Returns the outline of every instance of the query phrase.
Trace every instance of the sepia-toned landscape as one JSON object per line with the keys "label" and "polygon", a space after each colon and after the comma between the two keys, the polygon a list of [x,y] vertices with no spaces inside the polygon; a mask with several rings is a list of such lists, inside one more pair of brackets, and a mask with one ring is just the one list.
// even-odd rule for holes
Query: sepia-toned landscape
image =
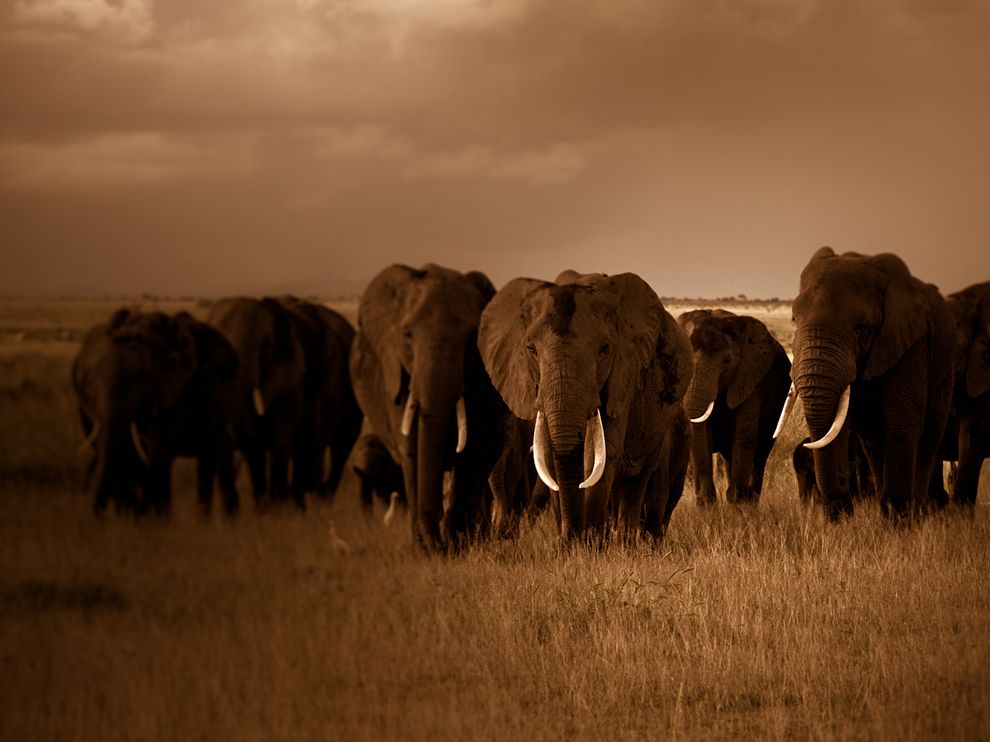
{"label": "sepia-toned landscape", "polygon": [[[986,476],[971,515],[950,509],[911,526],[896,526],[868,502],[836,525],[800,504],[789,452],[805,433],[801,415],[793,415],[772,453],[760,505],[698,508],[689,481],[663,543],[611,544],[605,549],[561,548],[552,512],[523,522],[515,538],[476,543],[455,556],[427,556],[412,546],[407,515],[385,528],[378,503],[372,518],[362,512],[353,476],[346,478],[332,503],[310,498],[307,512],[253,513],[243,470],[238,478],[245,506],[237,520],[199,514],[191,461],[176,462],[173,513],[170,522],[93,517],[68,369],[83,331],[123,304],[204,315],[207,301],[5,300],[0,304],[0,597],[0,738],[9,739],[375,739],[825,738],[978,739],[990,731],[990,522]],[[792,331],[787,303],[747,303],[729,308],[761,318],[788,349]],[[357,303],[343,300],[328,303],[353,320]],[[671,314],[698,306],[666,300]]]}
{"label": "sepia-toned landscape", "polygon": [[8,740],[990,740],[990,182],[990,2],[957,0],[0,0],[0,742]]}

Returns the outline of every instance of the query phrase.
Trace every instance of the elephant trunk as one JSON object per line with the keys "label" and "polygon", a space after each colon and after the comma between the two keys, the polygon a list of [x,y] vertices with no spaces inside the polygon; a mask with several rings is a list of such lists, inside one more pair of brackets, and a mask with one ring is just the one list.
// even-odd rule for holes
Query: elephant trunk
{"label": "elephant trunk", "polygon": [[134,427],[133,419],[112,402],[104,406],[104,410],[100,417],[99,430],[95,442],[95,448],[97,455],[95,474],[95,490],[94,509],[98,514],[104,511],[108,502],[115,502],[118,508],[125,507],[131,508],[135,505],[132,480],[137,464],[136,458],[140,456],[134,448],[133,433]]}
{"label": "elephant trunk", "polygon": [[705,421],[711,413],[718,393],[719,373],[711,364],[704,361],[697,361],[695,368],[695,372],[685,396],[684,401],[685,412],[693,423],[700,423]]}
{"label": "elephant trunk", "polygon": [[814,334],[798,331],[795,341],[795,362],[793,372],[795,387],[803,403],[805,417],[812,439],[823,444],[815,449],[815,468],[819,488],[833,517],[837,516],[840,511],[851,512],[852,508],[848,477],[848,453],[849,427],[844,425],[844,408],[848,407],[849,387],[855,377],[855,357],[848,342],[822,333]]}
{"label": "elephant trunk", "polygon": [[435,371],[424,379],[413,371],[409,397],[415,397],[414,415],[417,420],[416,457],[417,516],[419,523],[419,535],[429,547],[440,545],[439,525],[444,513],[443,480],[445,461],[454,450],[453,439],[450,435],[453,419],[462,417],[456,410],[463,395],[463,363],[451,353],[432,353],[436,369],[444,369],[441,376]]}
{"label": "elephant trunk", "polygon": [[[587,389],[583,379],[568,377],[564,372],[568,364],[561,364],[549,372],[547,380],[542,384],[542,406],[545,412],[546,436],[552,450],[555,478],[559,491],[562,537],[567,540],[582,534],[585,526],[586,504],[585,450],[592,438],[599,438],[596,432],[598,407],[597,390]],[[601,455],[596,451],[597,469],[600,477],[605,462],[604,436],[600,436]]]}

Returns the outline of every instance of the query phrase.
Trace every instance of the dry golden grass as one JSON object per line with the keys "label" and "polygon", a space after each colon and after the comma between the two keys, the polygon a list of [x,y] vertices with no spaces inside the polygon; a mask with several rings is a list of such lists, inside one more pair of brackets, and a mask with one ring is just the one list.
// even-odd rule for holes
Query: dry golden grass
{"label": "dry golden grass", "polygon": [[[0,739],[302,739],[817,738],[976,739],[990,736],[990,487],[984,482],[973,517],[947,512],[913,527],[893,528],[869,505],[836,526],[799,507],[789,463],[790,449],[803,432],[796,414],[770,462],[767,490],[759,508],[696,508],[689,490],[676,511],[666,540],[659,548],[559,549],[550,514],[524,525],[516,540],[476,545],[457,557],[425,557],[411,549],[407,521],[389,529],[363,515],[349,482],[333,504],[316,502],[303,517],[289,512],[257,518],[249,504],[239,521],[203,520],[196,512],[188,462],[180,462],[175,512],[171,524],[92,519],[72,458],[78,437],[64,388],[69,353],[1,354],[0,384],[7,390],[31,377],[51,394],[11,393],[0,428],[11,428],[0,456]],[[31,425],[71,449],[37,451],[25,441],[21,456],[24,476],[14,482],[7,442],[28,437]],[[66,472],[61,484],[31,484],[30,472],[47,457]],[[334,548],[332,531],[347,542]]]}

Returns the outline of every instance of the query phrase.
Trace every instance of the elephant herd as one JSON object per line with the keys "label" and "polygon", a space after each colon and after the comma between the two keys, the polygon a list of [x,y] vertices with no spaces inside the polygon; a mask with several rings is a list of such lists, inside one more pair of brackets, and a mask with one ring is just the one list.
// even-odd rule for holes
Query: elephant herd
{"label": "elephant herd", "polygon": [[375,491],[389,501],[388,521],[400,503],[409,507],[414,541],[427,550],[447,549],[482,533],[507,535],[522,512],[550,502],[563,540],[664,535],[691,466],[698,504],[715,503],[714,455],[726,468],[728,502],[757,503],[773,442],[800,396],[810,436],[792,454],[802,499],[816,499],[832,519],[852,511],[854,497],[875,496],[888,516],[908,516],[945,504],[941,460],[958,461],[952,497],[972,506],[983,459],[990,451],[990,282],[944,297],[891,254],[870,256],[820,249],[804,269],[794,306],[794,363],[761,321],[715,308],[670,315],[651,286],[635,275],[561,273],[554,282],[518,277],[497,290],[484,274],[427,265],[420,269],[394,264],[375,276],[359,301],[357,330],[327,307],[291,297],[221,299],[202,323],[189,315],[121,310],[86,335],[71,374],[91,463],[95,510],[168,513],[171,463],[178,456],[196,457],[200,506],[209,512],[216,479],[227,514],[237,512],[235,450],[243,455],[258,510],[286,501],[304,510],[307,493],[332,496],[348,462],[361,483],[362,501],[369,510]]}
{"label": "elephant herd", "polygon": [[[72,380],[87,447],[92,453],[89,474],[95,491],[94,510],[101,514],[112,501],[123,512],[167,514],[170,503],[170,469],[175,456],[197,458],[197,488],[201,507],[210,511],[214,482],[218,479],[224,508],[230,516],[238,511],[234,450],[242,450],[258,509],[291,499],[304,508],[306,492],[329,493],[337,488],[348,455],[361,430],[363,415],[354,397],[347,362],[355,331],[343,317],[320,305],[288,297],[279,299],[225,299],[214,304],[205,323],[184,312],[171,316],[158,312],[144,313],[123,309],[87,333],[72,367]],[[332,457],[328,472],[324,459]]]}

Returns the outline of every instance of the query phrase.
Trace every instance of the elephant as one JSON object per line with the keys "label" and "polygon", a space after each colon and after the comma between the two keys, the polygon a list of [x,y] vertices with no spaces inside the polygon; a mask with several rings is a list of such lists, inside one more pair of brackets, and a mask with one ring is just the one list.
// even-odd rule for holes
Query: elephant
{"label": "elephant", "polygon": [[[306,359],[299,323],[291,312],[275,299],[268,297],[261,299],[235,297],[218,300],[209,310],[207,321],[226,336],[236,351],[239,361],[239,372],[237,380],[238,413],[234,425],[236,444],[242,451],[248,466],[256,508],[263,510],[272,502],[289,500],[289,469],[293,446],[304,415]],[[304,510],[306,502],[297,488],[291,493],[297,506]],[[268,453],[271,457],[269,472]]]}
{"label": "elephant", "polygon": [[[360,299],[357,330],[351,354],[351,374],[357,399],[371,426],[402,468],[406,492],[412,512],[413,541],[428,551],[458,547],[467,537],[484,528],[486,480],[502,451],[507,411],[482,364],[475,341],[482,310],[495,291],[485,274],[474,271],[465,274],[430,263],[421,269],[393,263],[373,278]],[[452,486],[446,507],[443,489],[444,472],[452,472]]]}
{"label": "elephant", "polygon": [[883,253],[871,256],[849,252],[839,255],[825,246],[814,254],[800,277],[800,290],[792,306],[795,325],[793,383],[778,426],[780,431],[798,394],[803,401],[805,418],[813,441],[804,445],[814,451],[815,473],[830,520],[854,511],[849,484],[849,435],[856,434],[862,441],[876,477],[882,512],[898,519],[930,510],[929,481],[949,412],[953,382],[954,330],[948,307],[936,288],[912,276],[904,262],[894,254]]}
{"label": "elephant", "polygon": [[690,341],[650,286],[636,274],[582,274],[565,270],[553,283],[531,278],[515,278],[505,285],[483,311],[477,340],[487,370],[510,411],[519,419],[534,420],[533,453],[537,473],[552,491],[563,542],[584,538],[601,543],[608,521],[616,524],[627,537],[642,531],[660,540],[683,488],[688,459],[690,428],[681,403],[694,369]]}
{"label": "elephant", "polygon": [[[813,451],[804,445],[812,441],[810,437],[806,437],[794,447],[792,454],[792,463],[798,483],[799,497],[803,505],[810,505],[822,500],[815,473]],[[849,484],[852,500],[868,499],[876,496],[876,484],[864,449],[858,437],[850,436],[849,442],[852,448],[849,458]]]}
{"label": "elephant", "polygon": [[407,501],[402,468],[393,458],[380,437],[371,432],[360,437],[353,449],[350,460],[352,469],[361,481],[361,500],[364,510],[370,514],[373,504],[373,498],[376,494],[388,508],[385,517],[386,524],[391,521],[397,506],[406,507]]}
{"label": "elephant", "polygon": [[955,360],[956,372],[950,417],[945,436],[943,458],[957,463],[952,495],[955,504],[971,507],[975,504],[983,460],[990,455],[990,281],[971,286],[948,296],[947,303],[954,322],[956,343]]}
{"label": "elephant", "polygon": [[236,400],[232,390],[239,366],[235,352],[223,335],[183,311],[173,317],[160,312],[145,313],[121,308],[108,321],[88,330],[72,366],[72,381],[85,438],[83,446],[94,452],[89,471],[94,481],[94,513],[102,515],[111,501],[121,513],[168,515],[171,501],[170,470],[175,456],[197,457],[197,488],[200,505],[207,514],[211,508],[214,478],[219,477],[224,507],[229,516],[238,511],[238,495],[235,484],[230,426],[236,412]]}
{"label": "elephant", "polygon": [[[304,384],[303,414],[292,446],[293,478],[292,486],[298,493],[313,492],[323,496],[336,493],[348,458],[361,431],[364,416],[354,395],[349,368],[349,355],[355,332],[345,317],[322,305],[287,296],[278,299],[297,326],[306,361]],[[325,478],[322,473],[324,458],[328,448],[332,459]]]}
{"label": "elephant", "polygon": [[[220,300],[210,310],[207,321],[226,335],[238,353],[241,371],[238,378],[239,413],[235,427],[236,441],[247,461],[256,505],[261,508],[291,499],[301,511],[305,509],[305,493],[331,494],[336,490],[349,454],[359,434],[363,417],[352,391],[349,372],[349,352],[355,331],[343,317],[323,306],[289,296],[259,299],[238,297]],[[328,478],[322,477],[324,455],[329,446],[332,460]]]}
{"label": "elephant", "polygon": [[701,505],[715,504],[716,496],[712,467],[713,452],[721,455],[728,467],[726,499],[730,502],[758,502],[762,489],[765,467],[774,442],[773,431],[790,385],[790,362],[784,349],[760,320],[719,309],[700,309],[680,314],[677,321],[689,336],[693,350],[694,373],[684,399],[685,411],[692,423],[691,461],[697,502]]}

